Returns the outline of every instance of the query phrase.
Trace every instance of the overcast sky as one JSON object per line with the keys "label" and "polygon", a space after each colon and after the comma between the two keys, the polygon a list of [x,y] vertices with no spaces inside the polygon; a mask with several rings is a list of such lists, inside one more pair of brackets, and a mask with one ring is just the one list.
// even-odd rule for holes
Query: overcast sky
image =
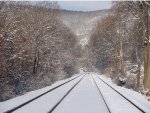
{"label": "overcast sky", "polygon": [[91,11],[105,9],[109,9],[111,6],[111,1],[60,1],[58,2],[61,8],[64,9],[70,10],[81,11]]}

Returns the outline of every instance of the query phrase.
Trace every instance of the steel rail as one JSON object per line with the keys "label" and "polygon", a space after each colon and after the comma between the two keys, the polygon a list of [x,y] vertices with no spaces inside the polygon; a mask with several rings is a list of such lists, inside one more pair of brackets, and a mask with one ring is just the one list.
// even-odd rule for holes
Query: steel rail
{"label": "steel rail", "polygon": [[100,94],[101,95],[104,102],[109,112],[110,113],[111,113],[109,106],[107,104],[107,102],[106,102],[102,93],[95,80],[92,75],[92,78]]}
{"label": "steel rail", "polygon": [[37,99],[52,91],[60,87],[61,86],[62,86],[78,78],[79,77],[81,76],[79,74],[79,76],[72,78],[74,79],[71,79],[63,83],[58,85],[51,89],[37,96],[30,100],[26,101],[26,102],[19,105],[11,109],[4,112],[5,113],[13,113],[11,112],[15,111],[20,108],[24,106]]}
{"label": "steel rail", "polygon": [[126,100],[134,106],[142,112],[145,113],[147,112],[145,111],[138,106],[126,97],[114,88],[106,82],[96,75],[99,79],[100,80],[112,89],[120,95]]}
{"label": "steel rail", "polygon": [[80,81],[85,77],[86,73],[74,86],[73,84],[73,87],[68,91],[67,92],[60,100],[61,101],[58,101],[48,113],[52,113],[56,107],[60,104],[67,95],[80,83],[78,82],[82,82]]}

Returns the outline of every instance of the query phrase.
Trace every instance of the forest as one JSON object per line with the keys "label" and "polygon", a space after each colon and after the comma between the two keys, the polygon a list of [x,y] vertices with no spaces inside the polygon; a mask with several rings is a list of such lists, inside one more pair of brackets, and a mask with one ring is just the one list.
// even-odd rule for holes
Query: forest
{"label": "forest", "polygon": [[68,78],[82,71],[87,72],[96,72],[111,78],[117,85],[132,89],[145,95],[150,97],[150,68],[149,25],[150,20],[149,17],[150,6],[149,2],[143,1],[122,1],[112,2],[112,7],[107,10],[87,12],[73,11],[62,10],[58,3],[53,1],[54,2],[45,1],[41,2],[37,1],[32,2],[18,1],[19,2],[13,1],[9,2],[4,1],[0,1],[0,101],[6,100],[33,90],[41,88],[50,85],[56,81]]}
{"label": "forest", "polygon": [[75,60],[76,54],[77,42],[75,34],[68,29],[59,19],[60,14],[59,7],[57,2],[35,2],[33,5],[29,2],[1,2],[0,5],[0,65],[0,100],[5,100],[13,97],[20,94],[49,85],[55,81],[67,78],[74,74],[77,70],[75,69],[76,65]]}
{"label": "forest", "polygon": [[117,84],[120,86],[123,86],[132,89],[148,96],[150,96],[150,77],[149,62],[150,64],[149,57],[150,59],[149,50],[150,46],[149,45],[149,21],[150,23],[149,14],[149,10],[150,12],[149,6],[150,6],[149,2],[142,1],[116,1],[118,2],[114,2],[109,14],[102,19],[103,20],[98,21],[96,26],[94,29],[88,44],[87,47],[89,50],[89,56],[91,63],[95,66],[97,70],[109,77]]}

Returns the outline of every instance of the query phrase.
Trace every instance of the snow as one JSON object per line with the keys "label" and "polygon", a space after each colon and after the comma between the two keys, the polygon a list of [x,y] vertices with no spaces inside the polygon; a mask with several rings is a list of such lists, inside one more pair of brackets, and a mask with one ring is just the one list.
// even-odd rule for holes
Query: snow
{"label": "snow", "polygon": [[103,101],[101,95],[100,97],[99,92],[90,74],[86,74],[86,75],[82,81],[74,88],[70,94],[68,94],[67,98],[64,99],[61,103],[53,112],[54,113],[109,113],[109,112]]}
{"label": "snow", "polygon": [[143,113],[140,111],[126,100],[120,95],[117,93],[112,89],[105,84],[97,78],[96,77],[95,75],[94,78],[95,79],[97,84],[98,84],[98,86],[100,89],[104,98],[106,101],[107,105],[108,105],[111,112],[112,113],[128,113],[126,112],[131,113]]}
{"label": "snow", "polygon": [[43,96],[35,100],[21,108],[13,112],[14,113],[46,113],[50,111],[58,102],[66,93],[68,91],[72,88],[75,84],[76,83],[80,80],[82,76],[74,80],[73,81],[66,84],[56,89],[51,92],[50,92]]}
{"label": "snow", "polygon": [[45,92],[46,92],[53,88],[58,86],[59,85],[64,83],[72,79],[73,79],[79,75],[76,75],[68,79],[59,81],[55,83],[50,86],[48,86],[44,88],[37,90],[26,93],[25,95],[19,96],[15,98],[2,102],[0,102],[0,113],[1,113],[14,108],[15,107],[20,105],[38,96],[44,93]]}
{"label": "snow", "polygon": [[[74,80],[63,85],[33,101],[13,112],[16,113],[45,113],[50,111],[66,94],[79,80],[81,80],[73,90],[62,100],[54,110],[53,112],[56,113],[101,113],[99,112],[105,113],[109,113],[109,109],[112,113],[140,113],[142,112],[120,95],[103,82],[104,81],[123,95],[131,101],[137,106],[147,113],[150,113],[150,104],[143,96],[136,92],[122,87],[117,86],[112,82],[110,78],[106,78],[102,75],[100,75],[96,73],[90,72],[85,72],[87,73],[78,74],[74,76],[71,78],[57,82],[52,85],[38,90],[32,91],[22,96],[17,97],[0,103],[0,113],[6,112],[6,111],[11,109],[27,101],[32,99],[45,92],[59,85],[72,79]],[[78,78],[74,79],[76,76],[80,76]],[[105,99],[105,103],[103,99],[103,97]],[[108,105],[108,109],[106,105],[106,103]],[[82,80],[81,79],[84,75],[84,77]],[[103,81],[99,80],[102,79]]]}
{"label": "snow", "polygon": [[144,96],[143,96],[137,92],[133,91],[133,90],[118,86],[111,81],[110,78],[107,78],[102,75],[94,74],[96,75],[106,82],[107,83],[112,87],[119,92],[128,99],[143,110],[144,111],[147,113],[150,113],[150,103],[146,100]]}

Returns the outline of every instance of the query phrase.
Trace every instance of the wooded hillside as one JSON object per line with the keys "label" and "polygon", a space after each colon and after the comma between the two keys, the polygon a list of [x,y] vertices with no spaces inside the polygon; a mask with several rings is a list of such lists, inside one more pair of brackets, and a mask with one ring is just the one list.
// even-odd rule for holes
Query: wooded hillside
{"label": "wooded hillside", "polygon": [[29,2],[0,2],[0,45],[0,100],[5,100],[15,96],[31,90],[36,89],[49,85],[55,81],[63,79],[68,77],[77,72],[75,60],[75,56],[76,46],[77,42],[76,37],[73,32],[62,23],[59,18],[61,15],[57,2],[35,2],[32,4]]}

